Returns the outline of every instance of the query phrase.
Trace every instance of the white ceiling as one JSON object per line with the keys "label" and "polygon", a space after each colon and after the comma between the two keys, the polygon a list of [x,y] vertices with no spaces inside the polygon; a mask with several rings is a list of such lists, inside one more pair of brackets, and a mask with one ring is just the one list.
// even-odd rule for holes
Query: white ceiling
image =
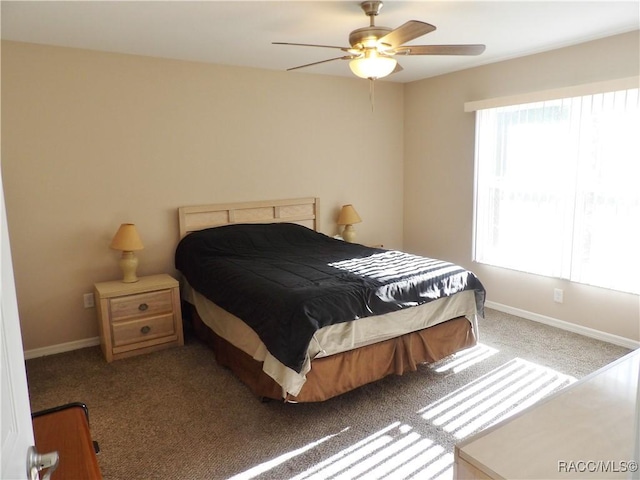
{"label": "white ceiling", "polygon": [[[272,45],[273,41],[348,46],[348,32],[368,25],[368,19],[359,6],[360,1],[12,1],[1,0],[1,35],[3,39],[133,54],[280,70],[312,62],[339,56],[342,52],[331,49]],[[640,0],[622,1],[482,1],[412,1],[386,0],[375,24],[394,28],[411,19],[426,21],[436,26],[437,30],[409,44],[430,44],[484,43],[487,48],[479,57],[427,56],[398,57],[405,70],[387,78],[391,81],[407,82],[462,69],[553,49],[634,30],[640,29]],[[310,74],[352,76],[346,61],[336,61],[295,71]]]}

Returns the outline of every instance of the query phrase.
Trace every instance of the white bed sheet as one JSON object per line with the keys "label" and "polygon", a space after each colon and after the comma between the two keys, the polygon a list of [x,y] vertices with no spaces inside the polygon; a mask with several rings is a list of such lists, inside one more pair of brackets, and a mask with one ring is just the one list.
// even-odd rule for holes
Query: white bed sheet
{"label": "white bed sheet", "polygon": [[288,394],[297,395],[306,381],[306,375],[311,369],[311,360],[340,353],[436,325],[457,317],[465,316],[472,324],[477,337],[477,312],[474,291],[465,291],[418,306],[383,315],[374,316],[328,326],[317,331],[312,340],[300,374],[285,366],[269,353],[265,346],[253,329],[237,317],[223,309],[189,286],[183,278],[182,287],[182,298],[194,305],[202,321],[218,335],[263,364],[263,371],[277,382],[283,388],[283,398]]}

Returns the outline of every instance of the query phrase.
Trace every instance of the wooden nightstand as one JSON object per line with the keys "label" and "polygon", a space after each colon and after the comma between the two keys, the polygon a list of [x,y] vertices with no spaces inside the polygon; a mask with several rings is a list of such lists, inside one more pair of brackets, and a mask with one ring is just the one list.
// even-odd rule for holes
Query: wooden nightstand
{"label": "wooden nightstand", "polygon": [[103,282],[95,284],[95,294],[98,316],[102,351],[108,362],[173,346],[180,346],[184,344],[178,280],[166,274],[140,277],[137,283],[124,283],[120,281]]}

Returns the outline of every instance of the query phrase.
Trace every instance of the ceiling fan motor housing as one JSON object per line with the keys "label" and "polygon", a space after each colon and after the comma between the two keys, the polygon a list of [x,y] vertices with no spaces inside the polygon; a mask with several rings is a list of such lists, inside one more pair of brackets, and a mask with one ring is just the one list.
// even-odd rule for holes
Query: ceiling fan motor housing
{"label": "ceiling fan motor housing", "polygon": [[349,42],[352,48],[371,48],[376,46],[377,40],[383,37],[392,31],[391,28],[379,26],[373,26],[371,27],[365,27],[352,31],[349,36]]}

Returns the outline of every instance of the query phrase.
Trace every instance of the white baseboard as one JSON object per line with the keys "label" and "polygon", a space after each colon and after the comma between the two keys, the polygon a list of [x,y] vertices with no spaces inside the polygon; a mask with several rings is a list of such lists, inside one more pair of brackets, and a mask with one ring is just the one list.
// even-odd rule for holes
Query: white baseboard
{"label": "white baseboard", "polygon": [[582,326],[561,320],[520,309],[494,302],[486,301],[484,305],[488,308],[496,310],[523,318],[582,335],[634,350],[640,347],[640,341],[636,341],[625,337],[611,334],[587,327]]}
{"label": "white baseboard", "polygon": [[62,353],[83,348],[100,345],[100,337],[94,337],[81,340],[34,349],[24,351],[25,360]]}

